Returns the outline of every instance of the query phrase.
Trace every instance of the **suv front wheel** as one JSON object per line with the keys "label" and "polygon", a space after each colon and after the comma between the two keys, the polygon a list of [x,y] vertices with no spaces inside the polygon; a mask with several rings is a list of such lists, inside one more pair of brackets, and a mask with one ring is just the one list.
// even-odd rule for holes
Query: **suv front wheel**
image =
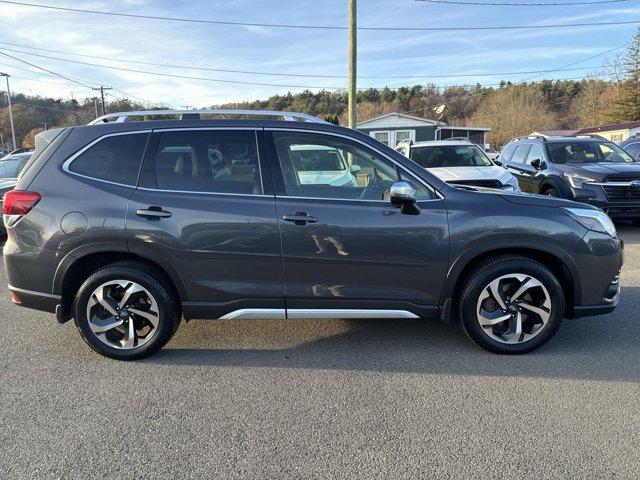
{"label": "suv front wheel", "polygon": [[75,322],[84,340],[96,351],[111,358],[122,360],[135,360],[149,356],[164,346],[176,331],[181,318],[181,313],[171,288],[161,277],[144,265],[130,264],[115,264],[102,268],[87,278],[78,291],[74,305]]}
{"label": "suv front wheel", "polygon": [[466,279],[458,299],[458,313],[464,330],[475,343],[489,351],[504,354],[520,354],[532,351],[542,346],[556,334],[564,316],[565,304],[563,291],[557,279],[547,267],[526,257],[511,255],[506,255],[484,261]]}

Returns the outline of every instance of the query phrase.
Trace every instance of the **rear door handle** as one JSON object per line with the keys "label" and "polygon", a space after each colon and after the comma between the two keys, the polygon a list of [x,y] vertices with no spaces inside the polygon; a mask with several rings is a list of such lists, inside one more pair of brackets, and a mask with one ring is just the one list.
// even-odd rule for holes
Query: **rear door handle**
{"label": "rear door handle", "polygon": [[284,215],[282,218],[283,220],[291,222],[298,226],[303,226],[309,223],[314,223],[318,222],[317,217],[309,216],[307,212],[297,212],[292,215]]}
{"label": "rear door handle", "polygon": [[167,218],[172,216],[172,212],[166,211],[161,207],[157,206],[150,206],[146,209],[140,209],[136,210],[136,214],[139,216],[148,218],[152,219]]}

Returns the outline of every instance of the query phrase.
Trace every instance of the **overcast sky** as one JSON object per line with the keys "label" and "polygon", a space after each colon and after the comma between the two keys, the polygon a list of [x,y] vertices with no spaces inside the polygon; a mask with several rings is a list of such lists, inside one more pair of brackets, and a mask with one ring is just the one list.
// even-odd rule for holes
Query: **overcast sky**
{"label": "overcast sky", "polygon": [[[223,69],[309,75],[347,75],[347,31],[290,29],[196,24],[64,12],[0,3],[0,51],[80,81],[88,86],[103,84],[117,88],[111,92],[119,96],[129,95],[172,106],[189,105],[201,107],[234,101],[264,99],[273,94],[300,91],[305,86],[338,89],[346,87],[346,78],[282,77],[182,69],[118,62],[112,59]],[[518,81],[534,75],[506,75],[457,78],[446,75],[475,74],[554,69],[627,43],[637,29],[634,25],[515,31],[397,32],[363,31],[359,33],[359,87],[392,87],[431,82],[443,85],[471,83],[494,84],[503,79]],[[634,0],[606,5],[559,7],[491,7],[438,5],[412,0],[358,0],[359,26],[433,27],[439,26],[537,25],[563,23],[640,20],[640,0]],[[244,22],[347,26],[347,0],[255,0],[161,1],[145,0],[65,1],[39,0],[41,4],[137,14]],[[0,56],[0,70],[12,74],[13,91],[65,98],[82,98],[95,95],[85,87],[40,72],[34,67]],[[260,86],[164,77],[71,63],[24,54],[28,52],[109,66],[223,80],[276,84],[288,86]],[[616,55],[612,53],[575,66],[591,69],[547,74],[545,78],[568,78],[588,75],[597,71],[605,58]],[[90,58],[30,49],[34,47],[102,57]],[[420,75],[424,78],[362,78],[369,76],[411,77]]]}

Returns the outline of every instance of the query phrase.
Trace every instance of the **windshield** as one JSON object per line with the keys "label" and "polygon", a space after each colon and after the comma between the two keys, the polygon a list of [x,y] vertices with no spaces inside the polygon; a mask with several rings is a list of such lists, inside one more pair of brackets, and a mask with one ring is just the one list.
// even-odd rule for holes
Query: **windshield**
{"label": "windshield", "polygon": [[634,159],[621,148],[615,144],[610,142],[600,142],[569,141],[565,142],[551,142],[547,144],[548,149],[551,159],[555,163],[561,164],[572,163],[633,163]]}
{"label": "windshield", "polygon": [[302,148],[299,146],[295,145],[291,147],[291,156],[294,166],[298,172],[311,171],[342,171],[346,170],[346,163],[338,150],[320,146],[311,146],[311,148]]}
{"label": "windshield", "polygon": [[465,167],[492,166],[493,164],[481,149],[475,145],[445,145],[443,146],[433,146],[413,147],[411,150],[411,159],[420,165],[425,168],[454,167]]}
{"label": "windshield", "polygon": [[0,178],[17,178],[19,174],[29,159],[31,154],[25,155],[16,155],[8,156],[0,160]]}

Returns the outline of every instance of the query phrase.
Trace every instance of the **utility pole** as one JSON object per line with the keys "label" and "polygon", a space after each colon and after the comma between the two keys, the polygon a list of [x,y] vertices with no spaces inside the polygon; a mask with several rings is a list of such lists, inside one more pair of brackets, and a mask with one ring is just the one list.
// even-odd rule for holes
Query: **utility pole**
{"label": "utility pole", "polygon": [[9,84],[9,74],[0,72],[0,76],[6,77],[7,93],[8,104],[10,123],[12,136],[13,148],[14,150],[17,149],[17,145],[16,141],[15,130],[12,112],[11,97],[10,89]]}
{"label": "utility pole", "polygon": [[102,85],[99,87],[93,87],[92,90],[98,91],[99,89],[101,96],[101,107],[102,115],[105,115],[106,111],[105,106],[105,102],[104,91],[106,90],[110,90],[113,88],[111,87],[106,87]]}
{"label": "utility pole", "polygon": [[182,105],[180,106],[186,110],[189,110],[193,107],[190,105]]}
{"label": "utility pole", "polygon": [[93,99],[94,103],[94,107],[95,117],[97,120],[98,116],[98,107],[97,105],[98,101],[97,97],[94,97]]}
{"label": "utility pole", "polygon": [[357,11],[356,0],[348,0],[349,6],[349,22],[348,61],[348,66],[349,70],[348,75],[348,126],[355,129],[357,124],[356,99],[357,77]]}

